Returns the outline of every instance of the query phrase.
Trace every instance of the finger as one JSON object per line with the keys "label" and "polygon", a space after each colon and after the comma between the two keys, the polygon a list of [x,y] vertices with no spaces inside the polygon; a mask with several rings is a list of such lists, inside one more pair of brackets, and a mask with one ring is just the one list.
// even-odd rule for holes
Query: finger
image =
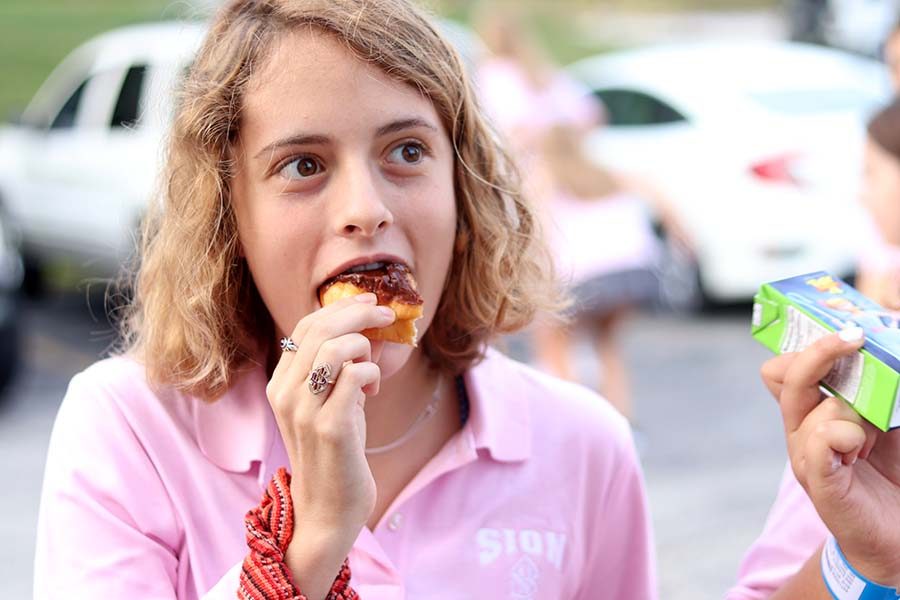
{"label": "finger", "polygon": [[886,433],[882,431],[864,419],[860,418],[861,425],[866,433],[867,441],[859,455],[861,459],[867,460],[875,447]]}
{"label": "finger", "polygon": [[805,454],[809,438],[817,433],[818,429],[831,421],[847,421],[862,426],[863,420],[848,404],[839,398],[828,395],[807,415],[799,429],[786,437],[788,449],[795,472],[805,472]]}
{"label": "finger", "polygon": [[[306,336],[306,332],[316,320],[325,318],[350,306],[361,303],[373,305],[378,301],[374,293],[365,293],[352,297],[344,298],[308,314],[298,322],[289,336],[298,346]],[[272,379],[281,378],[289,365],[297,359],[297,352],[284,351],[279,359],[273,372]]]}
{"label": "finger", "polygon": [[859,423],[841,420],[831,420],[818,425],[813,433],[807,440],[805,452],[805,462],[806,468],[805,479],[808,493],[812,499],[831,503],[845,496],[852,479],[852,469],[858,455],[866,442],[866,432]]}
{"label": "finger", "polygon": [[900,429],[894,429],[887,432],[879,432],[877,436],[877,441],[875,445],[875,451],[866,457],[869,463],[873,465],[877,470],[883,473],[893,473],[897,471],[897,465],[900,464]]}
{"label": "finger", "polygon": [[374,362],[358,362],[345,365],[328,398],[321,410],[321,417],[327,419],[335,418],[339,419],[346,418],[356,406],[364,409],[366,396],[366,390],[377,389],[380,382],[380,369]]}
{"label": "finger", "polygon": [[[321,345],[313,363],[314,369],[324,365],[328,366],[330,372],[328,376],[334,383],[338,380],[345,364],[355,362],[371,361],[371,341],[360,333],[351,333],[327,340]],[[327,388],[322,392],[312,395],[314,400],[309,403],[309,408],[320,408],[327,400],[329,390]],[[291,374],[294,380],[304,379],[306,387],[310,387],[310,372]]]}
{"label": "finger", "polygon": [[769,391],[774,397],[779,402],[783,385],[785,374],[798,353],[784,353],[786,354],[777,355],[764,362],[760,369],[760,374],[763,381]]}
{"label": "finger", "polygon": [[828,373],[837,359],[857,351],[863,345],[862,330],[856,326],[843,331],[839,334],[827,335],[797,355],[785,372],[780,397],[780,405],[786,431],[790,434],[798,429],[806,417],[820,401],[819,383]]}
{"label": "finger", "polygon": [[385,327],[396,319],[396,314],[389,308],[367,303],[356,302],[352,302],[332,313],[316,319],[307,325],[302,338],[294,338],[299,346],[296,357],[292,362],[289,370],[293,373],[292,378],[298,374],[302,377],[316,366],[313,361],[321,346],[325,341],[350,333],[357,333],[369,328]]}

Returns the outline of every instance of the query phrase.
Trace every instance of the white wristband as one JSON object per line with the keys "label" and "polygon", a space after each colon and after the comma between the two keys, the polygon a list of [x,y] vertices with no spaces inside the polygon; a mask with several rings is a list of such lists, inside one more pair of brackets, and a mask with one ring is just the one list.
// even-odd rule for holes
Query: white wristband
{"label": "white wristband", "polygon": [[887,587],[870,581],[865,578],[848,563],[833,536],[829,536],[822,551],[821,562],[822,573],[826,586],[834,600],[897,600],[900,596],[894,588]]}

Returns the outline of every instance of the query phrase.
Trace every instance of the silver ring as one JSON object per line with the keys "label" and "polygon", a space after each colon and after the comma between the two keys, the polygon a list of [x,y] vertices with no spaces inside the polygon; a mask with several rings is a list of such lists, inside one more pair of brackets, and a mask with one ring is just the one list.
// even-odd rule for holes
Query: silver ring
{"label": "silver ring", "polygon": [[330,379],[332,372],[331,366],[327,363],[322,363],[311,371],[308,377],[308,385],[310,390],[313,394],[317,395],[326,390],[328,386],[334,384],[336,380]]}
{"label": "silver ring", "polygon": [[283,352],[297,352],[298,348],[292,339],[288,337],[283,337],[280,341],[281,348]]}

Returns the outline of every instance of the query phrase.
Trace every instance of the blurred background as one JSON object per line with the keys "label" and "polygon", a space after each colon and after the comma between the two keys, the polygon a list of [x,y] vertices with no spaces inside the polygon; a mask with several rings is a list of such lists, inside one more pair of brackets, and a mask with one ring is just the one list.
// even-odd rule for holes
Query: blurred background
{"label": "blurred background", "polygon": [[[445,0],[429,4],[467,62],[485,108],[527,172],[526,186],[541,208],[560,273],[574,296],[571,327],[543,317],[531,329],[504,342],[510,354],[600,390],[631,420],[644,465],[656,529],[661,598],[676,600],[720,597],[734,581],[741,556],[760,530],[786,461],[778,409],[759,381],[758,367],[769,354],[749,336],[750,301],[762,282],[817,270],[869,283],[864,290],[890,306],[899,291],[900,212],[887,228],[892,200],[900,205],[900,156],[870,156],[888,144],[867,135],[866,121],[894,96],[891,69],[900,59],[891,43],[900,12],[900,0],[571,0],[504,2]],[[30,597],[32,552],[44,458],[53,419],[70,377],[107,352],[116,335],[108,315],[122,299],[108,293],[108,282],[132,255],[136,232],[153,187],[163,137],[172,112],[170,92],[189,65],[215,1],[159,0],[3,0],[0,11],[0,217],[0,478],[7,482],[0,506],[0,578],[10,599]],[[882,173],[897,169],[896,183]]]}

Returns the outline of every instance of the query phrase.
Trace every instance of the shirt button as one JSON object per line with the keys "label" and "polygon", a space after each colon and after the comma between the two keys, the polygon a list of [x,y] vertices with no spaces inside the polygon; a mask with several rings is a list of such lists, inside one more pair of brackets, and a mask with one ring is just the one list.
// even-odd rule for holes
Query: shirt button
{"label": "shirt button", "polygon": [[400,513],[394,513],[389,520],[388,524],[388,528],[392,531],[397,531],[401,527],[403,519],[403,515]]}

